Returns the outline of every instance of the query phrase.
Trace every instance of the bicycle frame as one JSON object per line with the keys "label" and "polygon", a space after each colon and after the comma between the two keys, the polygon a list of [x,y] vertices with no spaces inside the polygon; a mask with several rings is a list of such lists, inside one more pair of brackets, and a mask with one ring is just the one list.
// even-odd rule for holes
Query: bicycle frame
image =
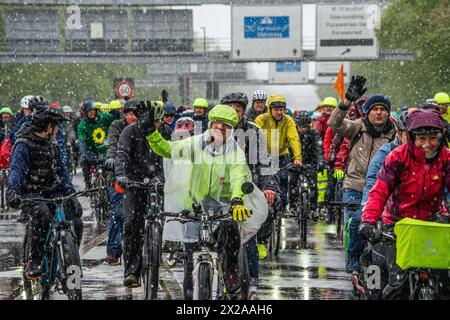
{"label": "bicycle frame", "polygon": [[201,224],[199,230],[199,238],[200,250],[193,253],[193,273],[194,285],[193,296],[194,300],[199,300],[199,282],[194,280],[198,279],[200,265],[205,263],[209,264],[213,272],[211,276],[212,280],[211,297],[214,301],[219,298],[219,288],[225,288],[223,277],[223,271],[221,265],[221,261],[219,252],[215,251],[217,242],[213,237],[209,217],[211,217],[215,214],[211,208],[208,212],[202,211],[201,218]]}

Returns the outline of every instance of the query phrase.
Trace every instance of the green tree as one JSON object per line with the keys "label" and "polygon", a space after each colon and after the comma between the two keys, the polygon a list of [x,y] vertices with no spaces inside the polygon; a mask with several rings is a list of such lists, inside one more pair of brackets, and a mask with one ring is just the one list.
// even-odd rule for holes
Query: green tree
{"label": "green tree", "polygon": [[357,63],[352,63],[352,74],[364,74],[368,79],[367,85],[370,93],[381,93],[391,97],[397,110],[402,100],[412,105],[417,105],[425,99],[433,97],[436,92],[441,91],[450,92],[450,76],[449,72],[450,60],[450,8],[448,0],[396,0],[386,10],[383,14],[380,29],[377,33],[381,49],[405,49],[414,53],[417,57],[412,61],[376,61]]}

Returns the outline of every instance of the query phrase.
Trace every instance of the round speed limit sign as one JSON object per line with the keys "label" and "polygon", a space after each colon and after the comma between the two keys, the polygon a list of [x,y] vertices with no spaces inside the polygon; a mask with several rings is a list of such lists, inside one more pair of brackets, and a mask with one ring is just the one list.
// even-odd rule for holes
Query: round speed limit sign
{"label": "round speed limit sign", "polygon": [[128,97],[133,96],[133,92],[134,88],[132,83],[126,81],[122,81],[118,83],[116,87],[116,95],[117,97],[122,99],[128,96]]}

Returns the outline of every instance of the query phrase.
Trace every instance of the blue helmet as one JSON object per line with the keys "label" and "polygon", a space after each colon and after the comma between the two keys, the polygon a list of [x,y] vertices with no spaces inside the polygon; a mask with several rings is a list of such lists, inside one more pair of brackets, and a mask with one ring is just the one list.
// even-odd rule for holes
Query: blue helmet
{"label": "blue helmet", "polygon": [[176,109],[174,105],[170,102],[166,102],[164,105],[164,115],[168,115],[170,114],[175,115],[176,113]]}

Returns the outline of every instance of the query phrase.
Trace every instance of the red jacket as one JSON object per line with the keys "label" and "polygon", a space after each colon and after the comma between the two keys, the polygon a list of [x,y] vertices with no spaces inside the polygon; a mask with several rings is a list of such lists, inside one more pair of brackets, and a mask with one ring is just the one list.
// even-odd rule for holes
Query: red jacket
{"label": "red jacket", "polygon": [[341,144],[334,163],[334,170],[338,170],[338,169],[346,171],[345,170],[347,165],[346,164],[347,159],[349,155],[350,147],[350,143],[349,139],[345,138]]}
{"label": "red jacket", "polygon": [[333,131],[329,126],[326,131],[325,137],[324,140],[324,157],[327,162],[329,160],[330,148],[332,141],[335,135]]}
{"label": "red jacket", "polygon": [[443,146],[438,156],[432,162],[427,164],[423,151],[415,147],[414,143],[410,142],[393,150],[387,157],[382,168],[378,174],[376,183],[370,192],[369,197],[362,216],[362,221],[374,224],[381,219],[384,223],[391,224],[403,218],[408,217],[421,220],[425,220],[441,209],[443,189],[445,186],[450,191],[450,150]]}
{"label": "red jacket", "polygon": [[315,129],[319,134],[322,140],[323,141],[324,141],[327,128],[328,128],[328,126],[327,122],[331,115],[329,114],[322,114],[317,120],[315,125]]}

